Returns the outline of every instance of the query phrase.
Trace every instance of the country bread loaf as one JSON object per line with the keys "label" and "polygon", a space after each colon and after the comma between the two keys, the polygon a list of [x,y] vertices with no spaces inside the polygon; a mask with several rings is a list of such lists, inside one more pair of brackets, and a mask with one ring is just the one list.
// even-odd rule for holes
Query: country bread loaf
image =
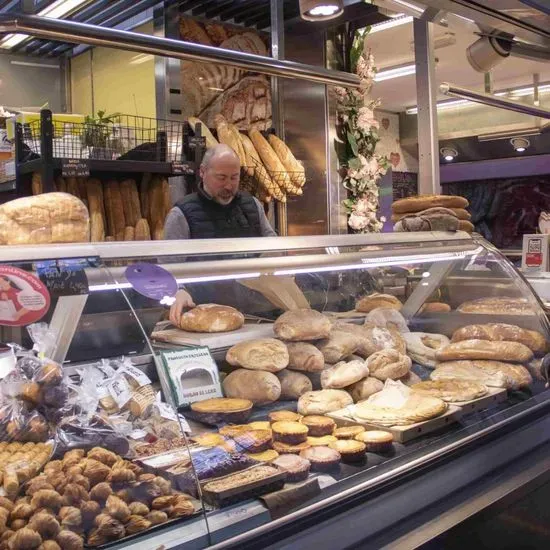
{"label": "country bread loaf", "polygon": [[244,315],[233,307],[214,304],[201,304],[183,314],[179,320],[179,328],[186,331],[195,332],[213,333],[231,331],[237,330],[243,326],[244,322]]}
{"label": "country bread loaf", "polygon": [[289,363],[288,368],[296,371],[313,372],[319,372],[323,370],[325,365],[323,355],[319,349],[312,344],[304,342],[287,342],[287,347],[289,354]]}
{"label": "country bread loaf", "polygon": [[384,383],[376,378],[370,376],[353,384],[346,389],[356,403],[368,399],[372,395],[382,390],[384,386]]}
{"label": "country bread loaf", "polygon": [[329,412],[332,412],[345,407],[353,403],[352,399],[348,392],[342,390],[330,389],[324,389],[326,390],[311,391],[304,394],[298,399],[297,409],[298,413],[304,415],[323,415]]}
{"label": "country bread loaf", "polygon": [[284,343],[279,340],[272,338],[262,338],[241,342],[231,347],[226,354],[226,361],[231,365],[253,370],[262,370],[270,372],[277,372],[287,367],[289,362],[289,355],[287,347]]}
{"label": "country bread loaf", "polygon": [[225,396],[231,398],[238,398],[250,400],[256,405],[272,403],[280,398],[281,394],[281,384],[278,378],[272,373],[261,371],[253,371],[245,369],[239,369],[227,375],[223,381],[222,385]]}
{"label": "country bread loaf", "polygon": [[475,381],[469,380],[458,380],[445,379],[441,380],[429,380],[420,382],[410,387],[415,392],[425,395],[439,398],[447,402],[464,402],[473,400],[482,397],[488,393],[488,389],[485,385]]}
{"label": "country bread loaf", "polygon": [[398,310],[402,309],[402,304],[399,299],[394,296],[388,294],[374,293],[361,298],[356,303],[355,308],[357,311],[367,313],[376,308],[388,308]]}
{"label": "country bread loaf", "polygon": [[280,400],[298,400],[304,393],[311,391],[313,389],[311,380],[304,374],[286,369],[285,369],[275,373],[281,385],[281,391]]}
{"label": "country bread loaf", "polygon": [[518,326],[502,323],[491,323],[489,324],[480,324],[468,325],[457,330],[453,334],[451,342],[457,342],[474,339],[501,342],[499,341],[518,342],[526,346],[535,353],[540,354],[545,352],[547,348],[547,343],[545,337],[540,333],[535,331],[524,329]]}
{"label": "country bread loaf", "polygon": [[348,387],[369,375],[369,369],[365,360],[353,360],[348,362],[344,361],[338,363],[322,371],[321,376],[321,385],[323,389],[342,389]]}
{"label": "country bread loaf", "polygon": [[415,213],[435,207],[453,208],[464,209],[469,205],[468,201],[463,197],[450,195],[432,195],[426,194],[402,199],[395,201],[392,205],[392,212],[397,214],[404,213]]}
{"label": "country bread loaf", "polygon": [[516,342],[498,341],[498,342],[476,339],[470,339],[452,343],[442,349],[436,351],[436,357],[439,362],[471,359],[504,361],[516,363],[524,363],[530,361],[533,357],[533,353],[526,345]]}
{"label": "country bread loaf", "polygon": [[329,337],[331,329],[331,324],[330,319],[317,311],[310,309],[297,309],[288,311],[281,315],[275,322],[273,328],[275,335],[283,340],[292,341],[304,341],[317,340]]}
{"label": "country bread loaf", "polygon": [[368,358],[366,363],[369,371],[369,375],[382,381],[389,379],[396,380],[407,375],[412,366],[412,362],[409,357],[400,353],[395,350],[384,350],[375,353]]}
{"label": "country bread loaf", "polygon": [[328,338],[321,340],[316,343],[316,347],[320,350],[323,355],[325,362],[330,364],[334,364],[351,355],[357,350],[358,346],[357,338],[352,333],[336,330],[332,330]]}

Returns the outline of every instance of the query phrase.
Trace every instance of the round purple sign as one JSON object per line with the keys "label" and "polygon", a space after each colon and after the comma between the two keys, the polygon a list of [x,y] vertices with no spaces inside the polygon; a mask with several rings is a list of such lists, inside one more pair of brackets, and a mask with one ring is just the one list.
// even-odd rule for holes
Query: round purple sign
{"label": "round purple sign", "polygon": [[178,287],[177,282],[171,273],[165,269],[155,264],[143,263],[137,263],[127,267],[125,271],[125,276],[128,281],[137,292],[147,297],[160,301],[167,297],[172,297],[176,294]]}

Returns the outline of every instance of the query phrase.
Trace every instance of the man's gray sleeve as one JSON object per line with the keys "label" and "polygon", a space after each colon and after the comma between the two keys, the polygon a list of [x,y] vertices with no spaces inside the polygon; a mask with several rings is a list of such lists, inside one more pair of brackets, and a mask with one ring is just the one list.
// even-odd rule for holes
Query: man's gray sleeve
{"label": "man's gray sleeve", "polygon": [[164,235],[164,239],[190,239],[190,231],[188,223],[181,209],[177,207],[173,207],[169,212],[165,220]]}
{"label": "man's gray sleeve", "polygon": [[276,237],[277,233],[273,229],[270,224],[266,216],[262,203],[258,199],[254,197],[254,200],[257,206],[259,215],[260,227],[262,237]]}

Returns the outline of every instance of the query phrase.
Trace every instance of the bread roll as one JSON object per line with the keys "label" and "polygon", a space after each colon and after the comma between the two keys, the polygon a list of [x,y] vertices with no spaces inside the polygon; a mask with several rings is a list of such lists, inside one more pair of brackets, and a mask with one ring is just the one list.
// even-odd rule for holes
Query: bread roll
{"label": "bread roll", "polygon": [[312,391],[304,394],[298,399],[297,409],[298,413],[304,415],[321,415],[341,409],[353,403],[352,399],[348,392],[342,390],[330,389]]}
{"label": "bread roll", "polygon": [[289,354],[289,363],[288,368],[294,370],[308,372],[319,372],[323,370],[325,365],[323,353],[312,344],[301,342],[288,342],[287,347]]}
{"label": "bread roll", "polygon": [[367,364],[364,360],[355,360],[348,362],[342,361],[333,366],[326,369],[321,373],[321,385],[323,389],[340,389],[345,388],[355,383],[369,375],[369,370]]}
{"label": "bread roll", "polygon": [[251,400],[254,404],[267,404],[278,400],[281,394],[281,385],[278,378],[272,373],[261,371],[253,371],[245,369],[239,369],[227,375],[222,384],[225,396],[231,398],[239,398]]}
{"label": "bread roll", "polygon": [[336,330],[332,330],[328,338],[317,342],[316,345],[323,355],[325,362],[331,364],[335,364],[352,354],[357,350],[358,346],[357,338],[354,335],[347,332]]}
{"label": "bread roll", "polygon": [[280,138],[273,134],[269,134],[268,139],[269,143],[279,158],[289,175],[293,184],[299,189],[305,184],[305,168],[298,162],[289,148]]}
{"label": "bread roll", "polygon": [[128,226],[135,227],[138,221],[142,217],[139,196],[136,183],[133,179],[125,179],[120,184],[120,188],[123,202],[125,221]]}
{"label": "bread roll", "polygon": [[285,312],[275,322],[273,328],[275,335],[283,340],[294,341],[304,341],[317,340],[329,337],[331,329],[331,323],[328,318],[319,312],[311,309],[298,309]]}
{"label": "bread roll", "polygon": [[436,357],[439,362],[467,359],[481,359],[523,363],[530,361],[533,357],[533,352],[526,346],[517,342],[494,342],[485,340],[473,339],[452,343],[444,348],[436,352]]}
{"label": "bread roll", "polygon": [[218,142],[210,131],[206,124],[203,123],[199,118],[195,117],[189,117],[188,121],[196,135],[197,131],[196,125],[200,123],[201,125],[201,136],[205,137],[206,143],[206,148],[209,149],[215,147],[218,143]]}
{"label": "bread roll", "polygon": [[462,209],[466,208],[469,204],[467,200],[461,196],[443,195],[429,195],[427,194],[401,199],[392,203],[392,212],[397,214],[404,213],[416,213],[433,207],[456,208]]}
{"label": "bread roll", "polygon": [[359,299],[356,303],[355,309],[360,312],[368,313],[376,308],[389,308],[399,310],[402,308],[402,304],[399,299],[389,294],[374,293]]}
{"label": "bread roll", "polygon": [[394,231],[399,232],[432,231],[456,231],[459,227],[459,220],[450,210],[443,208],[433,208],[417,214],[409,214],[396,223],[394,227]]}
{"label": "bread roll", "polygon": [[394,350],[384,350],[371,355],[367,360],[367,364],[369,375],[382,381],[389,379],[396,380],[407,375],[412,366],[412,362],[409,357]]}
{"label": "bread roll", "polygon": [[353,384],[349,387],[347,389],[353,399],[355,403],[368,399],[372,395],[382,390],[384,386],[383,382],[373,377],[370,376]]}
{"label": "bread roll", "polygon": [[234,308],[228,306],[213,304],[201,304],[182,315],[179,321],[179,328],[185,331],[211,333],[233,331],[242,327],[244,323],[244,315]]}
{"label": "bread roll", "polygon": [[307,392],[312,391],[312,384],[309,378],[303,374],[285,369],[277,373],[276,375],[281,385],[281,391],[280,400],[297,400],[304,394]]}
{"label": "bread roll", "polygon": [[482,325],[476,324],[463,327],[454,332],[452,338],[452,343],[457,342],[474,339],[480,340],[517,342],[526,346],[534,352],[540,354],[545,352],[547,348],[547,343],[545,338],[541,333],[534,331],[521,328],[515,325],[500,323],[493,323]]}
{"label": "bread roll", "polygon": [[267,140],[263,136],[259,130],[251,128],[248,133],[251,140],[262,161],[272,177],[277,177],[277,181],[286,192],[293,192],[294,187],[288,174],[284,166]]}
{"label": "bread roll", "polygon": [[470,233],[474,232],[475,228],[475,227],[470,221],[466,220],[459,220],[458,225],[458,230]]}
{"label": "bread roll", "polygon": [[289,362],[289,354],[286,345],[279,340],[272,338],[262,338],[239,343],[231,347],[226,354],[226,361],[231,365],[253,370],[261,370],[271,372],[277,372],[287,367]]}
{"label": "bread roll", "polygon": [[151,237],[149,225],[146,219],[142,218],[143,219],[138,220],[137,225],[136,223],[134,237],[136,241],[151,240]]}

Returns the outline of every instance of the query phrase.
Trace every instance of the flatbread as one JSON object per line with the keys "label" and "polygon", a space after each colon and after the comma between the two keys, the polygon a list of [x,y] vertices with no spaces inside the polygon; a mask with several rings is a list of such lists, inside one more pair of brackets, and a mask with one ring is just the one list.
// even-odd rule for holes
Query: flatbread
{"label": "flatbread", "polygon": [[469,401],[480,398],[488,393],[488,388],[483,384],[473,381],[453,379],[448,379],[444,380],[436,380],[424,381],[413,385],[411,388],[414,391],[426,396],[435,397],[451,403]]}

